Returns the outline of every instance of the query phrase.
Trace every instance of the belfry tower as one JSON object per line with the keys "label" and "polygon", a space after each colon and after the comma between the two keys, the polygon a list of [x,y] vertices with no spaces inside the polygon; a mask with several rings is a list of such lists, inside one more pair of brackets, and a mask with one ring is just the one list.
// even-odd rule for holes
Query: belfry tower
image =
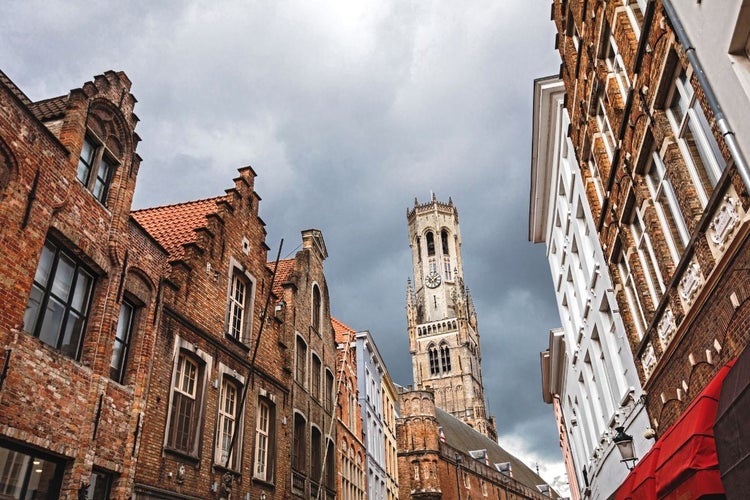
{"label": "belfry tower", "polygon": [[413,264],[414,282],[408,281],[406,308],[410,351],[412,358],[414,384],[417,389],[429,388],[433,390],[436,405],[496,441],[497,437],[494,418],[487,415],[481,371],[481,354],[475,309],[468,288],[464,286],[461,253],[461,240],[457,211],[451,199],[447,203],[439,202],[433,193],[431,202],[420,204],[415,197],[413,210],[407,209],[408,230]]}

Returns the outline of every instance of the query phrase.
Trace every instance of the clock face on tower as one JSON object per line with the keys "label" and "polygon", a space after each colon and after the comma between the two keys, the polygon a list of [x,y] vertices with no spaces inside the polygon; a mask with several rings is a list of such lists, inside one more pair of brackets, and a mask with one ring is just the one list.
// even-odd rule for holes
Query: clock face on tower
{"label": "clock face on tower", "polygon": [[437,272],[433,271],[427,275],[425,279],[425,283],[428,288],[435,288],[440,285],[441,281],[441,276]]}

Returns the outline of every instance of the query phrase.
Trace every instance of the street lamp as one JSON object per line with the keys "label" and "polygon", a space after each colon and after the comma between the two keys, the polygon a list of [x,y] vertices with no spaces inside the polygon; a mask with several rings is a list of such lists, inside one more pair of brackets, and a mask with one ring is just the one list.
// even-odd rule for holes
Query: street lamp
{"label": "street lamp", "polygon": [[625,463],[628,470],[632,470],[635,466],[635,462],[639,459],[635,455],[633,444],[633,438],[624,432],[624,427],[616,427],[617,434],[613,437],[613,441],[617,446],[618,450],[622,457],[621,462]]}

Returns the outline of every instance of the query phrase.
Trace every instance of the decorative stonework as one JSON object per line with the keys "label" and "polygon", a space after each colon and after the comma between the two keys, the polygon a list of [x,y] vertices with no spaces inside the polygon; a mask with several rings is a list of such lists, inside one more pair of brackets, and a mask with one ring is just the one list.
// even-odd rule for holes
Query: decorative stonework
{"label": "decorative stonework", "polygon": [[675,317],[670,307],[666,309],[662,317],[657,326],[657,332],[663,348],[666,348],[670,343],[676,329]]}
{"label": "decorative stonework", "polygon": [[687,269],[679,284],[679,292],[681,297],[685,302],[690,303],[695,294],[699,289],[701,285],[701,273],[700,266],[697,262],[693,261]]}
{"label": "decorative stonework", "polygon": [[657,361],[653,345],[649,343],[645,351],[641,356],[641,362],[643,367],[644,373],[644,378],[648,379],[652,373]]}
{"label": "decorative stonework", "polygon": [[729,237],[733,232],[740,218],[737,208],[739,204],[738,200],[730,196],[725,196],[723,204],[719,208],[717,214],[713,219],[710,225],[710,240],[717,245],[723,251]]}

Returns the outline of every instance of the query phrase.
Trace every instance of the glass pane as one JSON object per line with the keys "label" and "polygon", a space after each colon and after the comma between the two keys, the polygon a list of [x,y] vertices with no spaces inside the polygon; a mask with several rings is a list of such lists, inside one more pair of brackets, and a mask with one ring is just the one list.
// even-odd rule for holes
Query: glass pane
{"label": "glass pane", "polygon": [[67,355],[74,358],[77,356],[79,344],[82,336],[85,319],[71,310],[67,320],[61,350]]}
{"label": "glass pane", "polygon": [[92,282],[93,278],[83,271],[79,270],[75,288],[71,305],[74,309],[84,314],[86,313],[87,305]]}
{"label": "glass pane", "polygon": [[49,275],[54,259],[55,247],[48,243],[44,247],[42,251],[34,279],[42,286],[46,286]]}
{"label": "glass pane", "polygon": [[95,150],[92,144],[86,139],[83,145],[81,155],[78,162],[77,177],[82,183],[87,183],[89,176]]}
{"label": "glass pane", "polygon": [[707,199],[712,194],[713,187],[718,179],[713,173],[705,151],[701,148],[695,136],[694,131],[695,125],[694,120],[690,120],[683,136],[687,151],[694,166],[695,173],[699,179],[703,190]]}
{"label": "glass pane", "polygon": [[51,288],[51,292],[63,301],[67,301],[75,270],[75,264],[67,255],[60,253],[57,268]]}
{"label": "glass pane", "polygon": [[100,472],[95,472],[91,475],[90,484],[88,491],[87,500],[105,500],[109,499],[109,492],[111,480],[111,476],[108,474]]}
{"label": "glass pane", "polygon": [[126,302],[123,302],[119,313],[116,338],[123,342],[127,343],[131,329],[131,324],[133,312],[133,307]]}
{"label": "glass pane", "polygon": [[57,348],[58,340],[65,310],[64,305],[51,296],[50,296],[39,333],[39,339],[45,343],[56,348]]}
{"label": "glass pane", "polygon": [[33,461],[32,468],[28,483],[25,499],[58,498],[58,492],[53,487],[57,470],[57,464],[41,459],[37,457]]}
{"label": "glass pane", "polygon": [[113,349],[110,366],[110,377],[114,380],[120,380],[121,374],[121,369],[124,350],[124,346],[117,338],[113,345]]}
{"label": "glass pane", "polygon": [[0,498],[19,498],[22,490],[25,473],[29,464],[31,457],[21,453],[2,448],[0,448]]}
{"label": "glass pane", "polygon": [[672,103],[670,104],[670,108],[674,114],[677,122],[678,126],[680,125],[687,109],[687,102],[681,95],[677,88],[676,88],[674,92]]}
{"label": "glass pane", "polygon": [[33,333],[36,327],[37,321],[39,315],[42,299],[43,301],[43,292],[37,285],[33,285],[25,313],[24,318],[24,330],[28,332]]}

